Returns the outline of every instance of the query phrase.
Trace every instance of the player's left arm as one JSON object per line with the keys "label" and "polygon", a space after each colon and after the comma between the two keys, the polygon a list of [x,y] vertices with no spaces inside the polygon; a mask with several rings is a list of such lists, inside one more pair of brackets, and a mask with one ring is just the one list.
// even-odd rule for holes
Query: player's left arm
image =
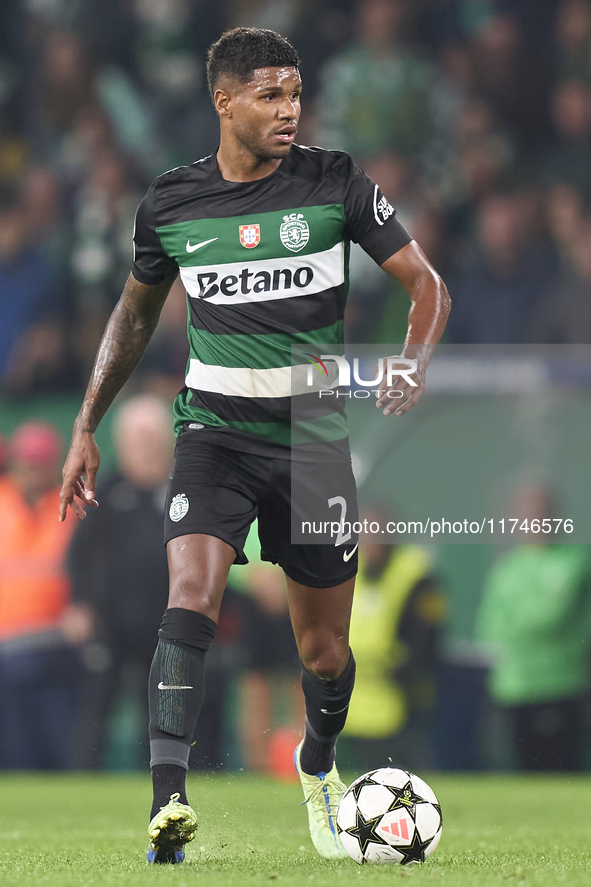
{"label": "player's left arm", "polygon": [[[416,371],[405,376],[393,377],[391,387],[382,386],[377,392],[377,405],[385,415],[403,415],[418,401],[424,391],[426,369],[435,347],[442,336],[451,307],[451,300],[445,284],[428,260],[415,240],[408,243],[382,263],[381,267],[404,287],[411,300],[406,338],[401,356],[416,361]],[[412,385],[411,380],[417,384]]]}
{"label": "player's left arm", "polygon": [[407,360],[416,361],[416,369],[411,374],[409,365],[400,365],[408,374],[393,378],[377,391],[377,405],[386,415],[406,413],[418,400],[424,389],[425,372],[432,353],[443,332],[451,304],[445,285],[418,245],[397,219],[395,210],[383,194],[377,184],[346,155],[340,155],[338,161],[345,186],[343,199],[346,237],[359,244],[371,258],[404,287],[411,300],[407,333],[402,355]]}

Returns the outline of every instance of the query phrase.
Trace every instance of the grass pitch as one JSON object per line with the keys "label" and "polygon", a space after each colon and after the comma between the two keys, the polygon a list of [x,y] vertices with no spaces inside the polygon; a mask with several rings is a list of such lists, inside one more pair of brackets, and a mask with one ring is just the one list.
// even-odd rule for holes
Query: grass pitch
{"label": "grass pitch", "polygon": [[573,887],[591,884],[591,778],[498,776],[467,777],[426,775],[442,803],[444,826],[442,841],[434,856],[422,867],[358,866],[352,861],[323,861],[311,845],[299,784],[285,785],[241,773],[190,777],[189,797],[199,815],[198,837],[187,847],[187,860],[183,866],[147,866],[145,856],[150,790],[148,776],[0,775],[0,886],[24,885],[148,887],[155,885],[230,887],[271,883],[330,887],[392,882],[446,887],[502,885],[520,887],[564,884]]}

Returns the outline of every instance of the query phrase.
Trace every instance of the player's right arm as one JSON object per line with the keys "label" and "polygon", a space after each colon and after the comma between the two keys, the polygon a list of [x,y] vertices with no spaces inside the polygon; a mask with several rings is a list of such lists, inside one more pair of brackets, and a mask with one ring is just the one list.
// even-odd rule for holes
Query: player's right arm
{"label": "player's right arm", "polygon": [[100,463],[100,453],[94,438],[94,432],[108,408],[139,362],[158,322],[162,308],[176,275],[172,274],[158,284],[143,284],[130,274],[118,303],[112,313],[102,338],[81,409],[75,421],[71,444],[62,473],[63,481],[60,497],[59,520],[65,520],[68,506],[80,519],[85,517],[83,502],[92,507],[98,507],[95,497],[97,471]]}

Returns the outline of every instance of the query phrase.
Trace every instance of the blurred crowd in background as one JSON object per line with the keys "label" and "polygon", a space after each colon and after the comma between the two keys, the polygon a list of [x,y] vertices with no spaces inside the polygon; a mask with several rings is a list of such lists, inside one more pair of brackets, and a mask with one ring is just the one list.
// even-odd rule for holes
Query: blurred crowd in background
{"label": "blurred crowd in background", "polygon": [[[447,282],[454,304],[446,337],[449,343],[591,343],[591,0],[251,0],[109,0],[10,0],[0,5],[0,411],[34,398],[69,394],[78,404],[105,324],[130,270],[134,212],[150,180],[170,167],[192,162],[216,149],[218,126],[203,76],[207,47],[226,28],[245,24],[273,28],[290,38],[300,53],[304,92],[298,143],[346,150],[381,186],[405,225]],[[114,424],[117,469],[100,478],[101,509],[79,525],[71,514],[57,533],[57,485],[64,444],[54,426],[32,420],[5,437],[0,479],[0,767],[132,767],[144,764],[144,684],[166,595],[166,562],[160,541],[163,502],[172,445],[166,402],[182,385],[187,352],[185,295],[176,283],[153,340],[125,393],[138,396],[122,406]],[[439,580],[431,552],[413,545],[363,550],[352,632],[359,665],[357,699],[339,749],[345,767],[362,768],[394,761],[411,769],[507,766],[549,769],[588,767],[588,659],[591,634],[588,551],[586,546],[520,546],[496,562],[481,589],[480,657],[448,678],[440,651],[450,588]],[[192,764],[199,767],[242,766],[287,775],[302,711],[297,656],[290,631],[281,574],[252,555],[252,567],[230,578],[216,643],[208,660],[208,691]],[[409,297],[360,250],[353,248],[347,326],[349,342],[399,343],[405,334]],[[504,759],[491,749],[502,732],[493,714],[504,714]]]}
{"label": "blurred crowd in background", "polygon": [[[97,494],[101,506],[81,521],[70,512],[62,525],[57,518],[64,441],[53,423],[32,419],[20,424],[6,443],[0,489],[0,769],[131,769],[147,767],[147,680],[168,588],[168,571],[162,537],[163,512],[173,446],[168,406],[152,393],[124,398],[115,411],[113,429],[118,464],[100,478]],[[476,657],[461,664],[445,655],[444,642],[449,604],[458,593],[439,573],[436,547],[362,540],[349,638],[357,661],[357,679],[338,753],[342,769],[363,772],[392,762],[412,771],[522,768],[526,770],[582,770],[590,767],[591,568],[588,545],[547,544],[547,538],[522,534],[506,552],[497,553],[485,577],[467,594],[480,599],[474,629]],[[293,753],[305,720],[299,661],[288,612],[285,581],[281,568],[261,561],[255,524],[244,548],[250,563],[231,568],[215,640],[206,664],[206,694],[191,755],[193,769],[246,769],[294,780]],[[550,490],[532,483],[515,488],[512,514],[541,522],[555,511]],[[391,505],[361,506],[361,520],[384,522],[391,516]],[[464,546],[467,561],[474,547]]]}
{"label": "blurred crowd in background", "polygon": [[[173,441],[167,406],[151,393],[126,398],[116,409],[114,427],[117,467],[100,479],[97,494],[101,506],[81,521],[69,513],[64,525],[57,522],[63,440],[53,424],[35,419],[22,423],[8,440],[0,487],[0,769],[90,769],[147,767],[147,683],[155,640],[167,599],[168,573],[161,529]],[[433,717],[439,640],[444,618],[444,600],[432,572],[431,555],[417,546],[372,545],[363,546],[351,631],[357,662],[357,685],[343,742],[343,765],[367,770],[376,759],[386,764],[391,757],[416,769],[432,765]],[[250,563],[231,568],[215,641],[206,664],[206,696],[191,754],[191,765],[198,769],[245,768],[294,780],[293,751],[299,741],[305,715],[298,654],[289,617],[284,574],[278,566],[260,562],[256,522],[244,548]]]}
{"label": "blurred crowd in background", "polygon": [[[79,389],[85,382],[104,323],[117,300],[130,266],[130,240],[135,209],[151,179],[169,167],[192,162],[216,149],[217,122],[205,84],[204,63],[208,45],[228,26],[265,25],[286,34],[299,49],[304,87],[303,110],[298,142],[347,151],[377,180],[405,223],[447,282],[455,303],[447,335],[449,343],[588,343],[591,333],[591,163],[591,4],[585,0],[349,0],[229,0],[215,4],[199,0],[111,0],[107,8],[96,0],[9,0],[0,10],[0,390],[12,397],[32,392]],[[349,341],[397,342],[404,333],[408,300],[361,251],[354,251],[348,329]],[[176,291],[170,300],[154,343],[139,373],[159,387],[182,374],[186,354],[183,294]]]}

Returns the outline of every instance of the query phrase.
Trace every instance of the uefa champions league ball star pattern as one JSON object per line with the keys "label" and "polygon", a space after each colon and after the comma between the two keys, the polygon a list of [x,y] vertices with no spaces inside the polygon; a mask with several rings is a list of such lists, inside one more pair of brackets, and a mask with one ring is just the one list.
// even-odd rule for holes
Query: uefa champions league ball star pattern
{"label": "uefa champions league ball star pattern", "polygon": [[423,862],[434,852],[440,840],[442,829],[442,814],[437,798],[429,786],[417,776],[407,771],[393,768],[381,768],[365,774],[353,782],[345,792],[339,806],[337,817],[338,832],[342,845],[351,858],[358,863],[391,864],[405,865]]}

